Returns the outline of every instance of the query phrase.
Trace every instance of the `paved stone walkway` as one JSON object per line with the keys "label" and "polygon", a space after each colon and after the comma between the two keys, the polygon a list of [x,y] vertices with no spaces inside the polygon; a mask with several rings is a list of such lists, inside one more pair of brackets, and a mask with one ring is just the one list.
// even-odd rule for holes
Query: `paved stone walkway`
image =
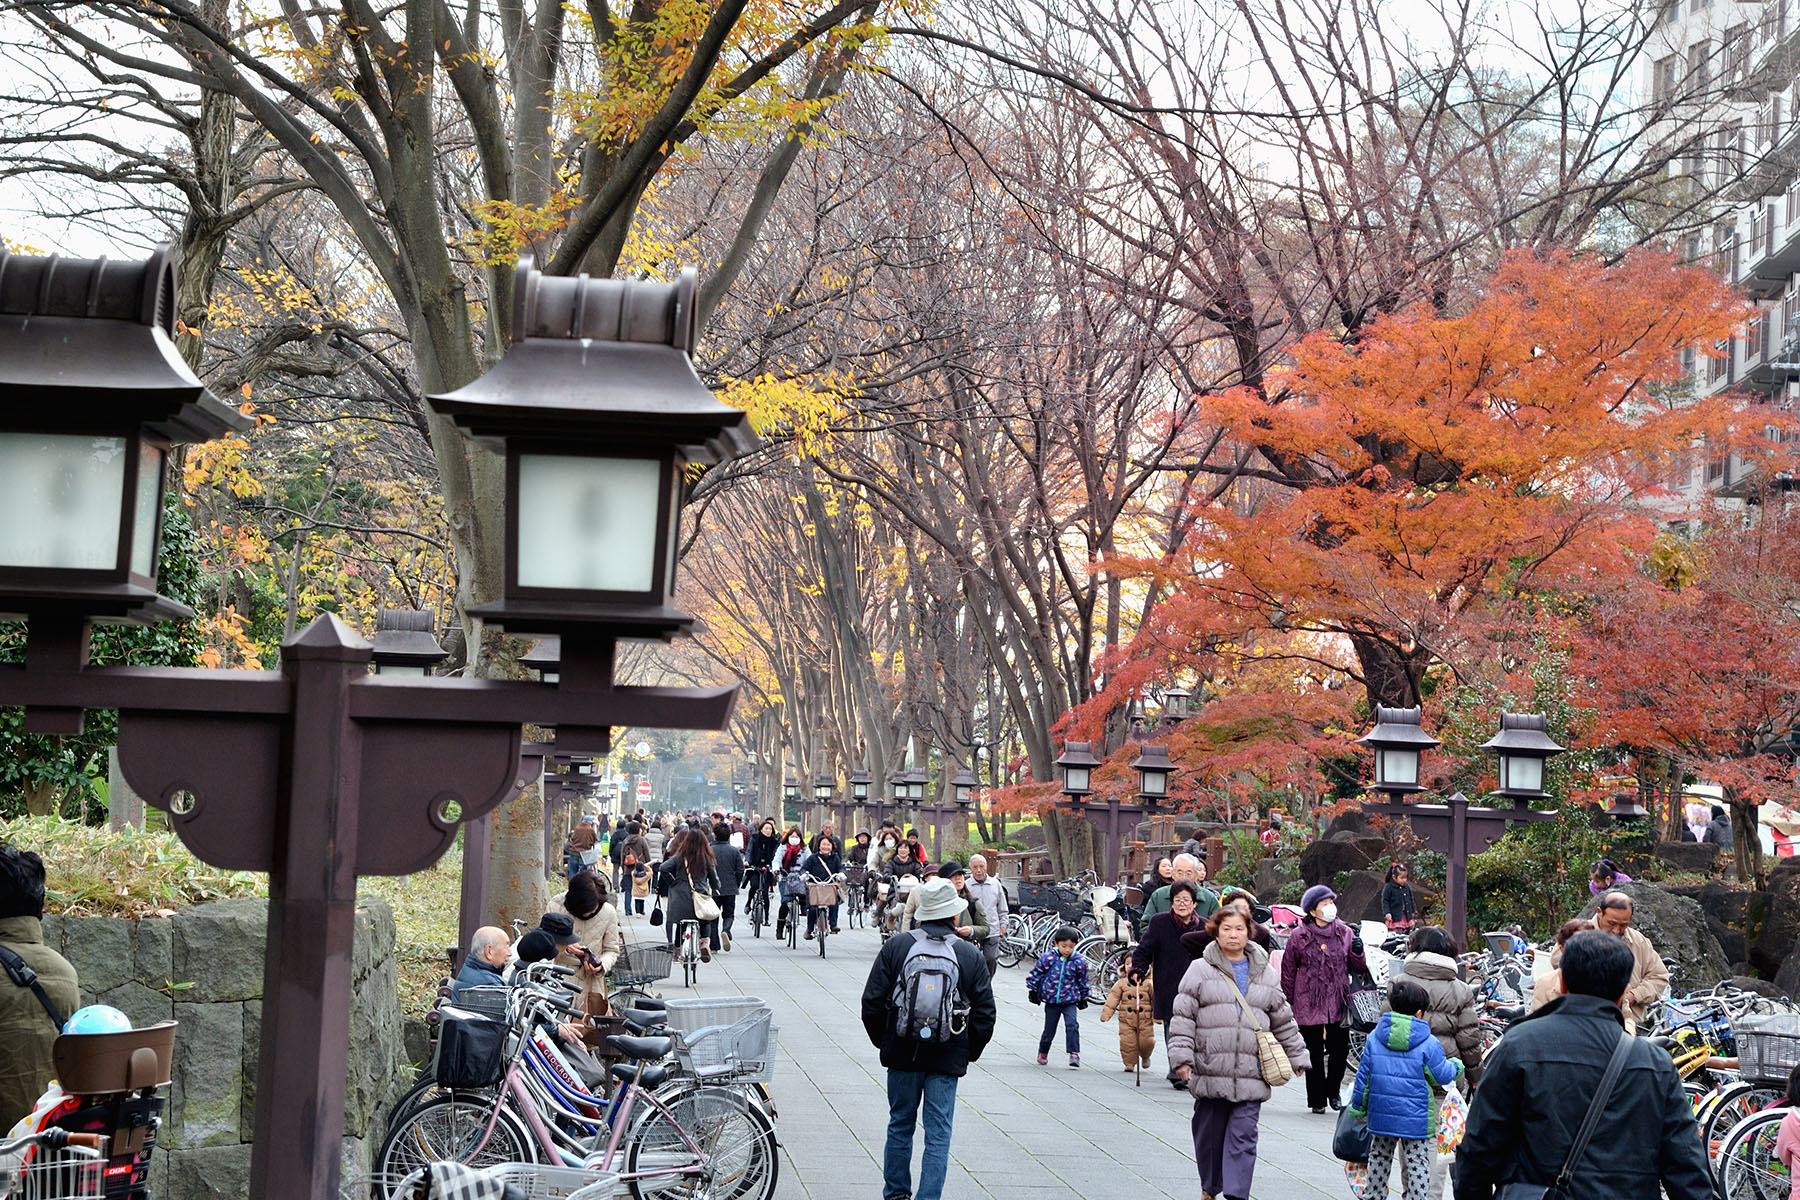
{"label": "paved stone walkway", "polygon": [[[994,1041],[960,1085],[946,1194],[952,1200],[1033,1200],[1200,1195],[1189,1130],[1192,1101],[1163,1082],[1163,1047],[1139,1089],[1118,1058],[1116,1024],[1100,1024],[1098,1005],[1080,1014],[1084,1065],[1072,1071],[1057,1051],[1046,1068],[1034,1062],[1042,1011],[1025,1001],[1025,967],[1000,970],[996,986],[1000,1020]],[[874,1200],[879,1197],[886,1121],[885,1075],[860,1023],[860,995],[880,940],[871,930],[848,930],[829,940],[825,959],[805,940],[792,952],[767,929],[758,941],[740,917],[733,952],[714,955],[691,994],[676,981],[659,989],[665,996],[750,994],[762,998],[774,1008],[781,1055],[773,1083],[784,1155],[777,1200]],[[1263,1110],[1254,1200],[1309,1200],[1348,1197],[1342,1166],[1330,1154],[1332,1119],[1307,1113],[1299,1081],[1279,1090]],[[627,922],[627,941],[649,940],[662,932],[636,916]],[[923,1134],[915,1147],[915,1178]]]}

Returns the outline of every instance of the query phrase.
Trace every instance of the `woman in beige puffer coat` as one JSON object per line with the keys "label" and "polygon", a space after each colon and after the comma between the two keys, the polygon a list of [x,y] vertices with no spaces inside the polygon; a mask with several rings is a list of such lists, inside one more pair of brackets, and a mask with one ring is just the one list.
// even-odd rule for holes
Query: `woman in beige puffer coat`
{"label": "woman in beige puffer coat", "polygon": [[[1425,926],[1412,931],[1403,963],[1393,976],[1409,978],[1423,989],[1429,1001],[1425,1015],[1430,1029],[1448,1058],[1461,1060],[1470,1089],[1479,1084],[1483,1054],[1482,1008],[1471,986],[1460,978],[1456,944],[1441,927]],[[1388,1004],[1384,995],[1382,1009],[1387,1012]]]}
{"label": "woman in beige puffer coat", "polygon": [[[1206,924],[1215,939],[1184,973],[1168,1030],[1170,1064],[1195,1098],[1192,1130],[1202,1189],[1207,1197],[1248,1198],[1254,1169],[1260,1106],[1273,1092],[1262,1076],[1255,1030],[1270,1030],[1282,1045],[1297,1075],[1312,1066],[1306,1046],[1275,972],[1270,969],[1267,952],[1250,940],[1252,919],[1235,909],[1220,909]],[[1241,994],[1254,1014],[1254,1028],[1236,997]]]}

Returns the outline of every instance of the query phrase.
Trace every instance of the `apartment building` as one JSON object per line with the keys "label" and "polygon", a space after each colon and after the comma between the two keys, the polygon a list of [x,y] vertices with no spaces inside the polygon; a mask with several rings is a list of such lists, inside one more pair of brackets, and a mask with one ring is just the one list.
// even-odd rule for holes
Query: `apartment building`
{"label": "apartment building", "polygon": [[[1675,137],[1687,136],[1671,171],[1713,197],[1682,246],[1689,261],[1707,261],[1756,303],[1759,313],[1743,334],[1717,346],[1712,356],[1689,350],[1685,363],[1696,393],[1703,396],[1730,389],[1765,395],[1772,407],[1791,408],[1800,403],[1800,0],[1657,0],[1644,92]],[[1758,479],[1736,455],[1707,455],[1702,449],[1671,483],[1680,492],[1750,496],[1772,481]]]}

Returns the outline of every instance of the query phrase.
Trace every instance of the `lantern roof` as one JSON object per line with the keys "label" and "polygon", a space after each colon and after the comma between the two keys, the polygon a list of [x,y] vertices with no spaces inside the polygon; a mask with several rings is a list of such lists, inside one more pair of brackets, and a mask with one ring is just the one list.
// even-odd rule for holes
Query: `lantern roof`
{"label": "lantern roof", "polygon": [[1547,734],[1547,717],[1543,714],[1503,713],[1500,732],[1480,747],[1503,754],[1518,754],[1547,757],[1564,752],[1566,748],[1553,741]]}
{"label": "lantern roof", "polygon": [[0,394],[6,395],[7,421],[46,431],[101,432],[140,425],[170,443],[202,442],[251,427],[254,420],[212,394],[187,365],[174,345],[177,251],[163,244],[144,262],[17,255],[0,248]]}
{"label": "lantern roof", "polygon": [[1091,753],[1091,743],[1082,741],[1065,742],[1062,755],[1055,761],[1055,765],[1061,767],[1085,767],[1092,768],[1100,765],[1100,760]]}
{"label": "lantern roof", "polygon": [[1421,751],[1439,746],[1441,742],[1422,731],[1421,708],[1376,707],[1376,726],[1356,741],[1379,749],[1414,750]]}
{"label": "lantern roof", "polygon": [[377,663],[433,665],[448,657],[448,653],[435,637],[435,618],[427,611],[382,608],[377,613],[376,633],[373,642],[373,656]]}
{"label": "lantern roof", "polygon": [[673,282],[544,276],[528,257],[520,260],[515,276],[512,344],[498,363],[478,379],[451,393],[428,396],[429,404],[482,444],[501,450],[509,439],[677,449],[688,461],[708,463],[754,448],[758,441],[744,412],[721,403],[699,378],[691,361],[697,333],[697,275],[688,268]]}
{"label": "lantern roof", "polygon": [[1169,757],[1166,745],[1145,744],[1141,748],[1139,756],[1131,765],[1138,770],[1160,771],[1172,774],[1178,769]]}

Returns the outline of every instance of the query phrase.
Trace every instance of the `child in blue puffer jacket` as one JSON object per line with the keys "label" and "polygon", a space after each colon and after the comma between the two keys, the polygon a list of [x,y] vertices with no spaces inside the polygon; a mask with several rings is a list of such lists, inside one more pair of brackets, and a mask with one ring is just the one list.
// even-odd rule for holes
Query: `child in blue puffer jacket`
{"label": "child in blue puffer jacket", "polygon": [[1074,927],[1062,926],[1053,933],[1054,948],[1040,957],[1027,979],[1028,999],[1034,1004],[1042,1003],[1045,1009],[1045,1026],[1040,1039],[1037,1061],[1040,1066],[1047,1064],[1049,1051],[1059,1019],[1063,1024],[1070,1068],[1078,1067],[1080,1047],[1077,1010],[1088,1006],[1089,980],[1087,959],[1073,955],[1080,934]]}
{"label": "child in blue puffer jacket", "polygon": [[1371,1136],[1367,1196],[1385,1196],[1393,1160],[1401,1159],[1404,1200],[1428,1200],[1437,1115],[1433,1089],[1447,1086],[1461,1077],[1462,1063],[1448,1058],[1423,1017],[1430,998],[1418,984],[1402,977],[1389,989],[1390,1008],[1367,1039],[1352,1090],[1351,1114],[1367,1120]]}

